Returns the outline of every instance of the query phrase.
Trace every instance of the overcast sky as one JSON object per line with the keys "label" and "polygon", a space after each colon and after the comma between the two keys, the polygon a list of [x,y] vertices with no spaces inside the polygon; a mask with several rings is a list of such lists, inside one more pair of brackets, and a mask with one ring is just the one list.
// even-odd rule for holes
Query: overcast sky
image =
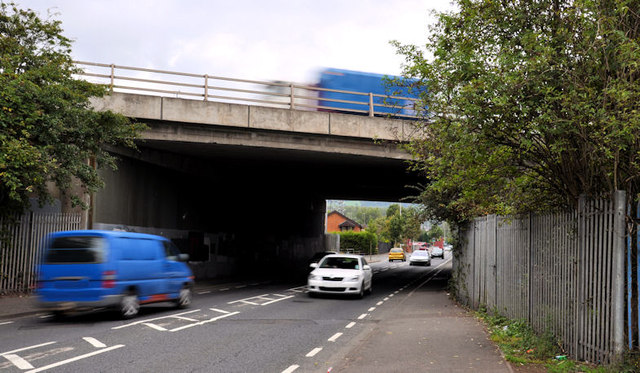
{"label": "overcast sky", "polygon": [[50,12],[55,19],[61,20],[65,35],[73,40],[73,57],[78,60],[240,78],[312,82],[321,67],[331,67],[394,75],[400,74],[402,59],[389,44],[390,39],[407,44],[424,45],[427,39],[427,26],[435,21],[430,10],[444,11],[452,9],[450,0],[181,0],[16,0],[20,7],[34,9],[45,19]]}

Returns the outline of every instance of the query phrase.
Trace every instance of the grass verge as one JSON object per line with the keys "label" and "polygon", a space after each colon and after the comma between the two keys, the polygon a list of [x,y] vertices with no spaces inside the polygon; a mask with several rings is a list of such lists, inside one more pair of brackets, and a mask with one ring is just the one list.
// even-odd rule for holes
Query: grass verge
{"label": "grass verge", "polygon": [[566,373],[573,372],[596,373],[625,373],[640,372],[640,355],[637,351],[633,353],[627,353],[620,362],[609,366],[597,366],[569,359],[558,341],[550,333],[538,334],[523,320],[511,320],[482,308],[475,315],[484,321],[489,331],[491,340],[501,349],[507,361],[518,366],[530,364],[545,368],[549,373]]}

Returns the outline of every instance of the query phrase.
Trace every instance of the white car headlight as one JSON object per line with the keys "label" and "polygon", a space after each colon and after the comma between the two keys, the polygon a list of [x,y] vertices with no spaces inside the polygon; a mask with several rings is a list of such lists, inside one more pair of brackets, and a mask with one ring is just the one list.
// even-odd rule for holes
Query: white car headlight
{"label": "white car headlight", "polygon": [[357,275],[352,277],[346,278],[346,281],[357,281],[361,278],[359,277],[361,276]]}
{"label": "white car headlight", "polygon": [[310,280],[322,280],[322,276],[314,275],[315,274],[310,274],[308,278]]}

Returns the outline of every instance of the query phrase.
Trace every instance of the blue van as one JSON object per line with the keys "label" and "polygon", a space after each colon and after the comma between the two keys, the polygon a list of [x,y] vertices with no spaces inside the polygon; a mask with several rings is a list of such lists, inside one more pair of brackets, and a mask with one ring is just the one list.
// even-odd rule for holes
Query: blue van
{"label": "blue van", "polygon": [[171,301],[178,307],[187,307],[191,302],[194,277],[186,262],[189,255],[180,253],[176,246],[169,240],[160,236],[137,233],[115,231],[79,230],[52,233],[46,238],[43,256],[38,269],[37,299],[40,306],[60,315],[67,311],[72,310],[105,307],[117,309],[123,318],[133,318],[138,312],[141,304]]}

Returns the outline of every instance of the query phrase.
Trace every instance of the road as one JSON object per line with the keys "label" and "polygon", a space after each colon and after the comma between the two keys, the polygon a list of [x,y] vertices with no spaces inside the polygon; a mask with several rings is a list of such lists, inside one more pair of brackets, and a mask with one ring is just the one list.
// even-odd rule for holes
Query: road
{"label": "road", "polygon": [[373,262],[374,280],[373,293],[361,299],[333,297],[309,298],[302,283],[265,282],[244,282],[198,288],[192,307],[184,310],[177,310],[167,305],[153,305],[141,308],[140,314],[133,320],[123,321],[107,311],[76,315],[58,321],[44,314],[0,322],[0,373],[52,371],[59,372],[167,372],[172,371],[211,372],[326,372],[343,361],[356,345],[365,339],[375,325],[382,320],[394,317],[393,306],[419,286],[433,291],[422,292],[420,296],[443,291],[451,265],[450,261],[434,259],[431,267],[412,267],[406,262]]}

